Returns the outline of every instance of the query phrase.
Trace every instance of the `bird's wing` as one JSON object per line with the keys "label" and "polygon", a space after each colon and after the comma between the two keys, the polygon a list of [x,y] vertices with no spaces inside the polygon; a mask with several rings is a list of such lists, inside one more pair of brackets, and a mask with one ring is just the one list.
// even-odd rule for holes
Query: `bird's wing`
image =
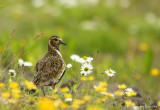
{"label": "bird's wing", "polygon": [[61,59],[54,57],[49,57],[45,59],[40,59],[42,60],[38,61],[35,67],[35,75],[33,80],[34,84],[38,86],[39,85],[49,85],[46,83],[48,83],[52,80],[58,79],[60,75],[58,74],[62,74],[60,72],[62,71],[60,71],[61,69],[63,64],[62,63]]}

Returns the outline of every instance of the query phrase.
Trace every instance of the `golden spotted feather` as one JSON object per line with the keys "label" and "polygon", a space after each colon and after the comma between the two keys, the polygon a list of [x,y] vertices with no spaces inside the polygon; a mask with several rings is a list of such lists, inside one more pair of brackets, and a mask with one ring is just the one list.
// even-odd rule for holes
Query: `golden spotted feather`
{"label": "golden spotted feather", "polygon": [[66,67],[61,55],[58,50],[55,49],[54,53],[56,54],[50,53],[51,52],[47,52],[47,53],[42,59],[38,61],[35,67],[35,73],[34,77],[33,82],[36,86],[53,86],[58,83],[63,76],[65,72],[65,69]]}

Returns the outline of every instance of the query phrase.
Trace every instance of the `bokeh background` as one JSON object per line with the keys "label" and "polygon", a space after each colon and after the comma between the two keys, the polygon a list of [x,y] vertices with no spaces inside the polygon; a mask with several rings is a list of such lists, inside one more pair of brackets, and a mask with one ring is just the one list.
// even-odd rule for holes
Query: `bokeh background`
{"label": "bokeh background", "polygon": [[[94,58],[95,76],[98,80],[102,80],[100,74],[108,68],[114,69],[117,73],[115,79],[110,82],[124,83],[137,86],[142,92],[146,94],[146,97],[151,97],[157,101],[157,96],[160,96],[160,75],[159,77],[160,61],[159,57],[160,55],[160,13],[159,0],[24,0],[26,1],[18,0],[0,0],[0,55],[1,60],[0,62],[1,76],[5,76],[10,68],[17,68],[18,59],[22,58],[23,60],[31,62],[35,65],[38,59],[42,57],[47,50],[47,43],[50,36],[55,35],[61,36],[64,42],[68,44],[67,46],[62,46],[59,48],[66,63],[71,63],[70,55],[77,54],[81,56],[90,56]],[[27,69],[27,79],[31,80],[34,73],[34,66],[32,67]],[[64,77],[69,79],[71,77],[69,74],[64,76]],[[5,77],[1,78],[1,80],[5,80]],[[76,74],[81,74],[77,72]]]}

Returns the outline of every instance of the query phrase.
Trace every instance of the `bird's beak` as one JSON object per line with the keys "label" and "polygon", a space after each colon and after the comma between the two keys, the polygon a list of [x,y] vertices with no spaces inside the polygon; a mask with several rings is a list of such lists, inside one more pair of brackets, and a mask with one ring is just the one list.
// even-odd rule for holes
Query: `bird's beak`
{"label": "bird's beak", "polygon": [[66,45],[67,45],[67,44],[61,41],[61,44]]}

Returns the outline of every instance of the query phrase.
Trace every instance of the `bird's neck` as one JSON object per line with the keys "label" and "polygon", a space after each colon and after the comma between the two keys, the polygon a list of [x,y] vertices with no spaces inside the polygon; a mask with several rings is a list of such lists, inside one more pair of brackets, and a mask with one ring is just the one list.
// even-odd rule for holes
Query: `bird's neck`
{"label": "bird's neck", "polygon": [[59,51],[59,46],[51,47],[49,44],[48,47],[48,51],[49,53],[56,54],[57,50]]}

